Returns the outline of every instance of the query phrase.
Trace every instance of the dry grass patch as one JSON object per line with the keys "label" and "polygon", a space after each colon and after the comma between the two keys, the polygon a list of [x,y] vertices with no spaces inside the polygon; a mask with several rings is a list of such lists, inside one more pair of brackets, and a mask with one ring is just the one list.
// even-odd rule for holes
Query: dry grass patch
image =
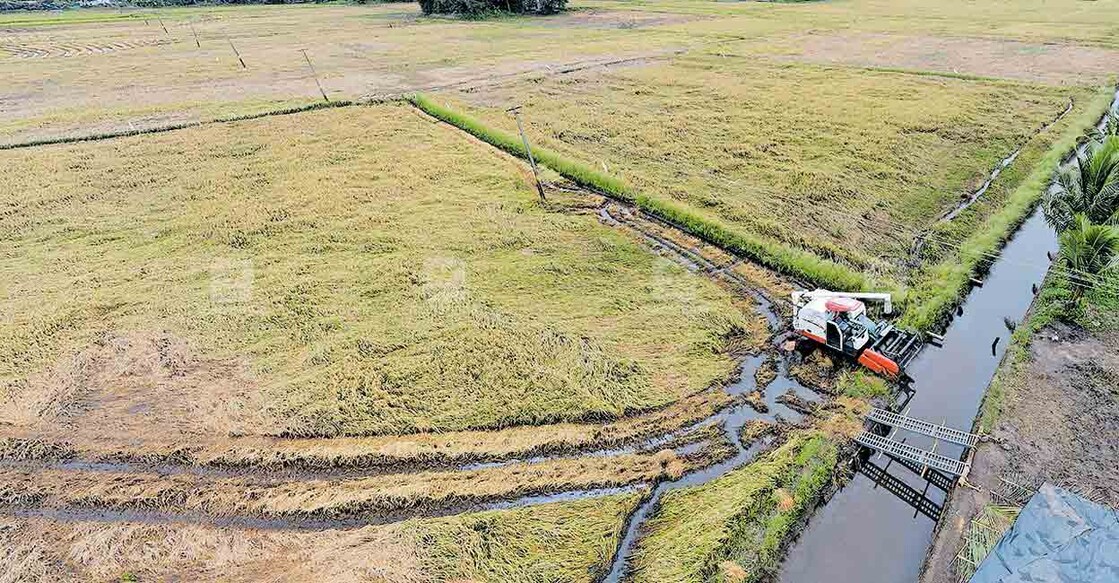
{"label": "dry grass patch", "polygon": [[[267,398],[266,418],[279,420],[282,432],[299,435],[375,434],[611,419],[673,402],[724,379],[734,367],[726,342],[746,328],[744,316],[723,289],[647,252],[625,235],[600,225],[593,216],[573,214],[561,203],[542,209],[515,164],[397,105],[317,112],[96,143],[2,152],[6,198],[0,198],[4,299],[0,301],[0,386],[9,401],[44,392],[28,379],[116,330],[168,330],[199,353],[220,359],[245,359]],[[244,431],[270,434],[267,424]]]}
{"label": "dry grass patch", "polygon": [[[765,64],[749,56],[690,55],[650,66],[577,74],[565,78],[443,97],[466,107],[481,93],[487,102],[521,103],[532,139],[560,153],[614,173],[653,199],[683,204],[687,208],[770,241],[808,249],[880,278],[899,278],[915,232],[926,227],[973,188],[992,167],[1087,90],[926,77],[895,73]],[[513,121],[499,109],[474,106],[474,113],[490,124],[512,131]]]}
{"label": "dry grass patch", "polygon": [[401,523],[342,531],[294,532],[219,529],[213,526],[86,522],[58,523],[35,519],[0,519],[0,568],[7,580],[34,583],[63,580],[118,580],[124,575],[134,575],[138,580],[251,581],[294,582],[323,579],[340,582],[379,581],[390,583],[422,583],[458,580],[535,582],[540,580],[589,582],[607,566],[627,516],[640,499],[639,493],[511,510],[475,513],[446,518],[412,520]]}
{"label": "dry grass patch", "polygon": [[196,355],[183,340],[168,333],[136,332],[124,335],[106,334],[96,339],[94,346],[68,357],[51,367],[13,384],[14,391],[0,405],[0,419],[30,435],[51,436],[74,443],[87,443],[91,441],[171,441],[181,443],[223,435],[237,435],[255,431],[279,431],[279,426],[266,413],[267,401],[247,363],[236,359],[219,360]]}

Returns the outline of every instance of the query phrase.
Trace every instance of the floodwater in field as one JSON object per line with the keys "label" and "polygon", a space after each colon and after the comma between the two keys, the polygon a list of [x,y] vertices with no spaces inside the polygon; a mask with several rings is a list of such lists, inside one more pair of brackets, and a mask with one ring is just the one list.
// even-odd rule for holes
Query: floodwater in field
{"label": "floodwater in field", "polygon": [[[909,404],[911,416],[966,430],[971,427],[987,387],[1010,341],[1004,317],[1019,323],[1033,300],[1032,284],[1040,284],[1049,267],[1048,252],[1057,251],[1056,237],[1039,211],[1034,213],[1014,236],[980,286],[972,289],[962,311],[948,327],[942,347],[928,346],[909,368],[917,392]],[[811,518],[809,525],[789,552],[779,577],[783,583],[816,583],[820,581],[857,581],[861,583],[895,583],[916,580],[932,536],[935,521],[916,512],[910,505],[876,485],[875,481],[860,473]],[[945,494],[905,468],[882,461],[891,474],[941,504]],[[954,458],[961,453],[960,448],[941,443],[937,452]],[[906,443],[931,448],[931,440],[913,434]],[[1001,339],[992,351],[995,338]]]}
{"label": "floodwater in field", "polygon": [[[665,492],[677,489],[702,485],[750,462],[773,442],[770,438],[762,438],[748,445],[742,443],[740,434],[745,424],[753,420],[776,421],[799,421],[803,415],[778,401],[779,397],[791,392],[803,402],[814,403],[820,399],[816,394],[788,376],[784,359],[777,359],[777,377],[764,387],[764,397],[768,412],[761,413],[748,403],[742,402],[701,422],[720,424],[727,439],[735,447],[735,454],[729,459],[683,476],[676,480],[659,483],[648,498],[642,503],[629,519],[624,535],[609,572],[603,581],[607,583],[619,583],[624,577],[629,567],[629,560],[646,519],[650,517]],[[739,380],[725,389],[731,396],[744,397],[757,389],[754,372],[771,356],[764,353],[747,359],[741,366]],[[759,310],[766,315],[772,325],[779,321],[770,303],[762,297],[755,297],[759,302]]]}

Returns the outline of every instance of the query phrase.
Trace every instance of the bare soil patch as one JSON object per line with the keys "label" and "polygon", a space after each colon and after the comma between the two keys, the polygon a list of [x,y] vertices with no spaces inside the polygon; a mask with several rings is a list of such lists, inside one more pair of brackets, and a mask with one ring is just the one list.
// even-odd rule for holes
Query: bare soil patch
{"label": "bare soil patch", "polygon": [[114,441],[179,440],[192,436],[224,436],[266,433],[277,430],[265,410],[265,400],[246,362],[197,356],[184,340],[166,332],[132,331],[104,335],[92,346],[19,383],[0,406],[0,422],[12,430],[70,439],[80,442],[110,439]]}
{"label": "bare soil patch", "polygon": [[1114,77],[1119,54],[1116,50],[1067,44],[1033,43],[1007,40],[859,33],[840,34],[808,34],[797,37],[788,58],[819,63],[895,68],[973,75],[1055,84],[1092,84],[1106,82]]}
{"label": "bare soil patch", "polygon": [[1031,344],[1030,361],[1007,395],[1005,407],[993,432],[994,441],[982,443],[976,453],[969,478],[979,491],[961,487],[954,491],[928,559],[922,581],[926,583],[956,583],[953,561],[968,523],[985,505],[998,502],[990,493],[1002,491],[1000,478],[1032,488],[1046,481],[1072,488],[1112,506],[1119,506],[1119,468],[1115,461],[1119,456],[1119,339],[1113,334],[1107,337],[1094,337],[1080,328],[1066,324],[1057,324],[1041,330]]}

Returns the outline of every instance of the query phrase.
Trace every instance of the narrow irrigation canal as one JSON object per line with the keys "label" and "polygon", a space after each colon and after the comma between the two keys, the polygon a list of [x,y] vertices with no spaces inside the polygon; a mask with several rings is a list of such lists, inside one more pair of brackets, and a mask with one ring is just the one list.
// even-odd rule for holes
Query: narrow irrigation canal
{"label": "narrow irrigation canal", "polygon": [[[827,580],[893,583],[916,580],[935,525],[934,519],[914,508],[914,496],[927,501],[925,508],[942,506],[948,493],[900,465],[873,459],[863,466],[881,468],[874,480],[862,471],[817,512],[787,557],[780,574],[781,581],[811,583]],[[908,368],[914,379],[915,395],[909,403],[912,416],[960,428],[970,427],[989,383],[1010,341],[1004,319],[1020,322],[1033,300],[1033,285],[1041,282],[1049,266],[1048,253],[1057,250],[1056,234],[1046,224],[1040,212],[1035,212],[1009,241],[981,286],[973,289],[947,331],[942,347],[928,346]],[[745,402],[700,423],[719,423],[737,452],[731,459],[673,481],[660,483],[631,518],[605,583],[617,583],[625,579],[641,529],[667,491],[703,484],[751,461],[766,447],[764,442],[745,447],[738,438],[743,425],[752,419],[774,420],[776,414],[789,421],[798,421],[802,415],[776,402],[778,396],[790,390],[805,400],[817,400],[816,394],[787,376],[785,358],[778,358],[778,376],[763,391],[770,412],[762,415]],[[755,389],[754,372],[768,356],[760,355],[743,362],[739,381],[725,389],[732,395],[746,395]],[[770,303],[760,297],[760,310],[777,330],[781,325]],[[939,453],[955,457],[963,451],[941,444]],[[916,435],[907,442],[927,449],[932,443]],[[899,489],[912,494],[907,501],[897,495]]]}
{"label": "narrow irrigation canal", "polygon": [[[807,528],[789,552],[778,578],[783,583],[812,583],[828,580],[890,583],[917,581],[936,523],[912,503],[895,494],[899,489],[937,506],[944,505],[948,493],[906,469],[872,457],[869,467],[878,471],[862,472],[813,516]],[[928,346],[909,368],[917,392],[909,404],[911,416],[966,430],[972,426],[987,388],[1009,344],[1010,334],[1005,322],[1021,322],[1033,301],[1033,284],[1041,284],[1050,266],[1049,253],[1058,250],[1057,234],[1047,225],[1039,207],[1005,246],[981,286],[973,289],[947,331],[942,347]],[[928,449],[931,440],[916,435],[907,442]],[[961,454],[959,447],[941,445],[940,453],[951,456]],[[1119,108],[1118,87],[1109,109]],[[995,175],[1017,155],[1017,151],[995,170]],[[1071,163],[1071,156],[1064,161],[1064,167]],[[1096,126],[1102,129],[1106,116]]]}
{"label": "narrow irrigation canal", "polygon": [[[1010,241],[980,287],[974,288],[946,333],[943,347],[928,346],[909,368],[917,392],[910,403],[912,416],[959,428],[970,429],[986,389],[1008,345],[1010,333],[1003,318],[1021,322],[1033,299],[1032,284],[1040,284],[1050,264],[1046,253],[1057,250],[1056,236],[1037,210]],[[875,480],[861,472],[813,516],[806,530],[790,551],[779,576],[783,583],[816,583],[822,581],[857,581],[861,583],[916,581],[936,522],[881,486],[882,479]],[[899,479],[938,505],[943,504],[946,494],[907,469],[877,459],[892,477]],[[955,457],[961,450],[946,448],[942,442],[939,453]],[[912,437],[908,443],[928,448],[932,443]],[[1001,338],[993,351],[991,346],[996,337]]]}

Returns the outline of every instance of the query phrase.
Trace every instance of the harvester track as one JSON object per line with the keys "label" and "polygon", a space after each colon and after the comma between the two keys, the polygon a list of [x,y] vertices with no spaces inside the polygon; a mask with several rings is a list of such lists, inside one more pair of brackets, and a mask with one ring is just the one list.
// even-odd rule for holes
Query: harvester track
{"label": "harvester track", "polygon": [[93,43],[69,42],[50,42],[30,44],[8,42],[0,44],[0,52],[10,57],[22,59],[51,58],[66,58],[97,54],[104,54],[122,51],[172,44],[174,40],[162,38],[107,41]]}
{"label": "harvester track", "polygon": [[[653,411],[649,426],[619,440],[602,435],[607,441],[560,451],[531,449],[472,459],[469,452],[443,457],[387,458],[373,451],[353,458],[350,465],[332,466],[313,456],[291,467],[292,451],[270,459],[267,448],[282,446],[283,439],[244,438],[261,446],[261,458],[246,457],[243,464],[214,463],[171,448],[166,454],[143,458],[141,449],[129,454],[70,450],[63,442],[32,443],[36,436],[8,436],[8,441],[26,439],[30,446],[0,448],[0,516],[82,523],[197,524],[258,531],[307,531],[348,530],[424,517],[439,517],[483,510],[513,508],[647,490],[661,484],[711,479],[747,462],[773,444],[740,444],[737,430],[744,423],[783,424],[802,415],[782,404],[777,393],[792,382],[782,376],[757,386],[754,371],[772,358],[770,342],[763,344],[763,353],[747,358],[734,384],[709,388],[692,407],[687,423],[665,424],[664,413]],[[780,329],[780,318],[770,300],[782,290],[764,289],[754,273],[739,271],[747,266],[739,259],[620,203],[603,201],[595,209],[602,221],[634,233],[662,257],[717,280],[744,298],[754,298],[772,333]],[[744,397],[759,391],[766,403],[765,412],[756,412]],[[709,403],[704,395],[717,392],[722,397]],[[672,471],[660,459],[677,460]],[[566,462],[576,462],[579,467],[565,468]]]}

